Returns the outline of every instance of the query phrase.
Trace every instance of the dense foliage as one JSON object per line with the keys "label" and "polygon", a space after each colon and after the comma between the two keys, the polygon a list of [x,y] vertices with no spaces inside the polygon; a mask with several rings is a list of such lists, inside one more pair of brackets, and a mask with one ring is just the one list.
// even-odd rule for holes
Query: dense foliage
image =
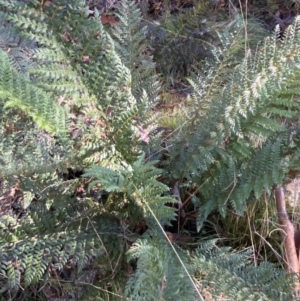
{"label": "dense foliage", "polygon": [[[37,1],[0,1],[0,99],[1,103],[0,144],[0,170],[2,195],[0,199],[0,295],[5,300],[113,300],[202,300],[206,290],[230,300],[297,300],[293,290],[298,278],[286,273],[281,266],[260,257],[252,240],[252,248],[233,251],[206,233],[209,220],[248,215],[250,206],[267,198],[270,203],[274,185],[281,185],[297,178],[300,162],[299,128],[300,18],[295,17],[291,25],[283,30],[279,25],[269,34],[253,16],[246,23],[243,7],[220,32],[219,22],[226,22],[224,9],[221,21],[204,20],[204,11],[212,12],[217,8],[205,0],[197,6],[180,6],[154,14],[160,21],[146,20],[142,6],[132,1],[112,1],[111,11],[103,10],[103,4],[77,0]],[[170,104],[165,99],[177,99],[168,85],[173,85],[182,101],[177,107],[182,123],[173,128],[162,127],[160,122],[170,112],[162,110]]]}

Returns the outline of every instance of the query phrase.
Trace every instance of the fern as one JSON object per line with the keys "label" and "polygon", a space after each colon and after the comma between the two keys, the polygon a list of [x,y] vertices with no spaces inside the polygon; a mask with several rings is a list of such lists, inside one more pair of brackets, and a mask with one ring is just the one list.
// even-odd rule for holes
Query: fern
{"label": "fern", "polygon": [[[211,64],[208,68],[203,64],[206,59],[213,60],[217,58],[210,52],[220,52],[225,58],[226,55],[222,46],[227,43],[231,45],[230,50],[230,56],[231,62],[228,62],[227,67],[218,71],[223,73],[224,78],[228,77],[228,72],[230,72],[230,68],[239,63],[244,54],[245,45],[254,49],[257,45],[267,34],[261,23],[250,16],[247,16],[247,22],[244,22],[243,18],[237,14],[228,20],[226,20],[220,11],[217,18],[213,17],[215,12],[214,4],[210,1],[190,1],[186,8],[182,7],[177,11],[173,9],[171,4],[166,9],[166,11],[156,22],[148,21],[149,37],[151,41],[151,45],[154,49],[153,55],[158,69],[165,77],[167,84],[173,84],[177,83],[185,77],[189,77],[201,67],[208,73],[213,66]],[[228,33],[235,37],[233,45],[228,38]]]}
{"label": "fern", "polygon": [[296,279],[289,275],[284,271],[278,268],[273,264],[267,262],[263,262],[258,266],[251,265],[251,252],[247,251],[240,253],[233,253],[227,248],[216,248],[212,240],[201,245],[191,259],[193,263],[196,277],[203,287],[210,287],[216,295],[224,294],[228,300],[297,300],[297,297],[293,295],[293,284]]}
{"label": "fern", "polygon": [[[14,61],[0,50],[0,92],[2,104],[0,132],[1,136],[0,151],[1,175],[5,192],[1,199],[0,240],[0,288],[3,298],[24,298],[57,286],[67,288],[68,284],[62,280],[67,270],[71,270],[71,278],[82,282],[88,269],[93,276],[88,282],[96,278],[109,292],[108,283],[114,282],[120,296],[125,295],[133,300],[195,300],[195,286],[185,274],[182,262],[192,279],[198,279],[197,289],[201,289],[201,283],[211,285],[213,280],[224,293],[231,297],[267,300],[279,298],[278,283],[282,283],[283,298],[291,298],[290,278],[270,265],[250,266],[248,253],[240,255],[211,247],[204,252],[192,249],[188,252],[176,247],[181,263],[156,227],[157,221],[163,226],[170,226],[176,215],[177,200],[170,195],[169,188],[161,180],[166,171],[156,168],[158,162],[146,159],[142,151],[145,145],[141,133],[148,124],[159,93],[155,67],[144,40],[148,34],[137,6],[133,1],[122,1],[115,8],[115,27],[104,26],[97,11],[90,11],[83,1],[60,0],[48,5],[39,2],[0,1],[1,17],[16,28],[19,35],[35,44],[28,75],[23,74]],[[241,64],[232,55],[241,52],[234,34],[219,35],[222,46],[214,51],[216,65],[208,61],[205,67],[210,66],[205,78],[200,73],[190,80],[194,92],[190,100],[192,112],[171,150],[171,175],[201,185],[199,224],[216,208],[225,216],[227,203],[232,205],[241,214],[247,200],[271,189],[272,184],[282,181],[287,171],[299,164],[298,130],[291,136],[298,111],[298,19],[282,40],[278,41],[278,31],[265,42],[259,55],[253,56],[249,53]],[[86,298],[82,284],[77,287],[78,298]],[[136,268],[130,277],[123,277],[130,267]],[[224,79],[224,68],[233,68],[228,77]],[[82,177],[68,178],[76,169]],[[58,297],[67,297],[60,290],[56,290]],[[263,285],[256,282],[255,273]],[[270,267],[274,279],[267,271]]]}
{"label": "fern", "polygon": [[[123,166],[116,166],[112,169],[108,169],[100,166],[90,168],[86,170],[85,176],[93,177],[95,180],[89,184],[91,188],[97,184],[101,184],[101,189],[110,192],[116,192],[122,194],[121,204],[114,201],[113,207],[110,208],[110,211],[114,211],[120,213],[125,212],[119,217],[126,218],[131,217],[132,222],[136,221],[137,222],[147,217],[149,224],[156,224],[152,219],[153,213],[162,225],[170,225],[170,221],[175,218],[174,208],[168,207],[164,204],[170,203],[168,204],[177,203],[174,198],[167,196],[163,196],[168,190],[167,186],[157,181],[160,171],[154,167],[155,161],[146,163],[144,161],[144,156],[141,156],[138,160],[131,165],[123,163]],[[148,209],[145,203],[152,209],[152,214]]]}
{"label": "fern", "polygon": [[159,22],[149,22],[149,36],[151,40],[151,44],[154,49],[153,55],[160,72],[165,76],[168,82],[173,83],[181,77],[188,75],[193,68],[193,64],[199,63],[207,54],[212,37],[210,33],[205,16],[205,14],[209,8],[209,4],[208,1],[203,1],[192,8],[183,9],[181,13],[171,13],[171,8],[160,18]]}
{"label": "fern", "polygon": [[[5,236],[1,235],[0,244],[2,250],[6,250],[1,256],[1,293],[8,291],[17,292],[21,283],[21,278],[24,278],[24,286],[26,287],[41,280],[46,273],[49,276],[56,271],[61,271],[66,264],[77,267],[79,273],[91,260],[101,256],[107,256],[107,249],[109,246],[102,245],[107,243],[112,235],[117,235],[120,231],[117,221],[105,216],[100,217],[96,215],[90,219],[81,220],[81,227],[84,227],[85,231],[80,231],[80,226],[78,229],[77,221],[69,215],[69,221],[62,224],[59,221],[50,211],[46,211],[42,216],[38,213],[33,213],[32,217],[29,216],[20,222],[12,217],[6,216],[1,216],[1,232],[6,234]],[[96,230],[98,235],[94,236]]]}
{"label": "fern", "polygon": [[46,93],[30,84],[26,79],[18,74],[12,67],[5,53],[1,50],[0,57],[0,64],[1,76],[0,80],[1,90],[1,98],[4,103],[4,108],[12,107],[20,109],[34,120],[41,129],[45,129],[51,133],[63,133],[66,131],[67,123],[66,113],[63,108],[53,102]]}
{"label": "fern", "polygon": [[[173,255],[170,247],[163,238],[153,231],[151,239],[149,232],[143,239],[136,241],[128,252],[128,260],[131,261],[137,260],[137,266],[136,273],[128,280],[125,293],[132,300],[165,300],[169,298],[173,300],[195,300],[194,291],[192,285],[181,266],[177,258]],[[191,273],[193,269],[189,266],[187,258],[183,252],[182,253],[178,247],[178,252],[181,253],[181,258]]]}
{"label": "fern", "polygon": [[[13,218],[6,213],[1,215],[2,227],[0,233],[1,249],[7,249],[6,257],[1,258],[1,293],[20,294],[19,286],[25,287],[27,292],[34,286],[48,285],[53,277],[63,272],[69,266],[79,277],[92,262],[113,269],[108,254],[118,254],[120,240],[116,239],[114,244],[106,245],[108,237],[120,235],[119,223],[129,223],[131,231],[142,219],[152,224],[152,217],[144,205],[146,201],[163,224],[168,224],[175,217],[175,209],[164,205],[176,201],[167,195],[168,187],[156,180],[160,173],[151,163],[144,165],[138,133],[156,100],[158,92],[153,63],[146,53],[142,42],[145,36],[145,29],[140,31],[141,16],[135,5],[123,3],[118,10],[119,26],[114,29],[105,28],[95,10],[94,16],[89,16],[83,2],[76,1],[66,10],[67,1],[38,10],[38,6],[33,2],[27,4],[2,1],[2,16],[17,27],[20,35],[32,40],[39,45],[33,56],[34,65],[29,69],[30,77],[26,79],[13,68],[3,53],[1,74],[7,85],[2,84],[1,89],[10,112],[18,110],[24,115],[15,128],[10,128],[8,136],[6,124],[1,125],[3,137],[10,137],[2,147],[5,152],[2,157],[3,175],[6,187],[12,186],[12,175],[16,175],[18,183],[26,200],[26,205],[20,204],[24,215]],[[66,169],[74,166],[81,169],[86,168],[86,176],[94,178],[92,183],[101,186],[100,195],[110,192],[107,202],[101,200],[100,208],[90,196],[71,198],[71,191],[86,183],[85,179],[64,180]],[[21,137],[20,143],[14,146],[19,127],[25,124],[26,135]],[[79,132],[80,139],[70,138],[72,129]],[[134,41],[128,50],[127,39]],[[98,187],[90,185],[91,190],[96,191]],[[6,221],[12,218],[13,227]]]}
{"label": "fern", "polygon": [[[171,162],[173,177],[186,177],[201,186],[201,194],[203,198],[203,204],[200,208],[199,226],[215,208],[225,217],[227,205],[231,204],[238,213],[242,215],[247,200],[253,196],[257,198],[265,191],[270,193],[273,185],[281,182],[288,169],[290,157],[293,151],[282,147],[281,137],[286,136],[287,129],[294,121],[298,112],[298,91],[294,88],[298,72],[299,19],[296,19],[294,25],[287,30],[282,40],[278,39],[279,29],[277,29],[271,37],[266,39],[261,51],[255,56],[248,52],[243,62],[236,67],[231,77],[223,83],[223,87],[218,86],[223,78],[221,68],[228,59],[221,52],[217,55],[215,67],[211,68],[205,79],[200,75],[194,78],[191,82],[195,90],[192,100],[191,108],[191,117],[182,131],[183,135],[179,137],[175,147],[171,152],[173,160]],[[226,43],[225,48],[230,52],[230,39],[234,39],[233,35]],[[285,158],[283,153],[290,153]],[[184,145],[189,145],[188,149]]]}
{"label": "fern", "polygon": [[147,92],[148,100],[149,104],[147,106],[148,110],[152,103],[156,103],[159,86],[157,80],[157,78],[154,73],[155,68],[155,64],[149,60],[149,56],[147,53],[147,45],[145,42],[145,38],[147,35],[147,27],[142,25],[142,18],[140,10],[135,5],[133,2],[125,2],[121,2],[120,12],[115,15],[119,18],[121,24],[115,28],[112,33],[114,37],[114,44],[123,64],[130,70],[131,78],[131,89],[134,96],[137,100],[143,99],[143,90]]}

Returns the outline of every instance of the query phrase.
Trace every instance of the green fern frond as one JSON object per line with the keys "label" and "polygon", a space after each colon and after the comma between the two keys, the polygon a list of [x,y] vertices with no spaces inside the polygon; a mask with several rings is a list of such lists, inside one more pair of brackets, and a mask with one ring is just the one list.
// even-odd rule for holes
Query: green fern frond
{"label": "green fern frond", "polygon": [[[44,220],[45,216],[39,216],[33,219],[28,218],[20,222],[8,216],[1,216],[0,241],[1,249],[6,251],[0,254],[1,270],[0,280],[1,286],[1,293],[8,291],[16,291],[24,279],[24,286],[26,287],[41,280],[46,273],[49,276],[56,271],[61,271],[64,266],[68,263],[80,272],[92,260],[101,256],[107,256],[107,248],[106,244],[111,236],[117,235],[120,231],[119,225],[115,219],[96,216],[87,221],[81,220],[82,226],[86,227],[84,232],[77,228],[75,224],[71,222],[60,225],[57,223],[51,227],[47,226],[44,231],[40,232],[41,228],[40,223],[44,224]],[[46,218],[51,216],[55,221],[55,218],[49,210],[46,214]],[[11,235],[2,236],[5,232]],[[26,231],[30,229],[30,233]],[[117,237],[115,241],[117,244]]]}
{"label": "green fern frond", "polygon": [[274,264],[263,262],[256,266],[251,263],[251,252],[247,251],[243,253],[232,253],[227,249],[214,247],[210,244],[207,246],[201,246],[196,253],[192,257],[192,261],[196,270],[196,277],[203,287],[209,286],[216,295],[224,294],[228,300],[298,300],[293,294],[293,284],[296,279],[282,270],[277,268]]}
{"label": "green fern frond", "polygon": [[121,195],[114,197],[112,197],[114,201],[113,208],[109,209],[114,211],[116,207],[119,207],[117,211],[122,212],[123,217],[131,216],[133,225],[136,222],[146,218],[151,223],[153,223],[153,216],[151,212],[149,212],[147,206],[149,206],[154,214],[161,224],[168,225],[175,217],[175,209],[165,205],[178,202],[173,197],[165,195],[168,191],[168,187],[156,179],[161,175],[161,171],[154,167],[155,161],[144,163],[144,156],[141,156],[138,160],[131,165],[124,163],[119,166],[115,166],[111,169],[100,166],[96,166],[85,170],[85,177],[92,177],[94,180],[90,183],[89,188],[93,187],[97,184],[101,185],[101,189],[114,193],[121,193]]}
{"label": "green fern frond", "polygon": [[147,52],[149,52],[145,39],[147,35],[147,27],[142,25],[142,17],[140,11],[134,2],[121,1],[119,10],[116,15],[120,20],[120,25],[115,27],[112,31],[112,33],[116,50],[125,66],[130,70],[131,78],[131,82],[130,84],[133,95],[138,100],[143,97],[144,90],[147,94],[149,103],[148,106],[156,102],[159,86],[157,80],[157,76],[155,76],[155,65]]}
{"label": "green fern frond", "polygon": [[15,70],[14,70],[5,53],[1,49],[0,54],[0,96],[4,104],[4,108],[15,107],[13,108],[18,108],[33,119],[41,129],[44,129],[53,134],[55,133],[60,134],[66,133],[68,122],[67,114],[64,109],[52,100],[50,98],[45,92],[35,87],[27,80]]}
{"label": "green fern frond", "polygon": [[[132,261],[137,260],[137,268],[134,275],[127,281],[125,293],[132,300],[164,300],[168,299],[177,300],[195,300],[195,295],[191,283],[177,258],[172,254],[172,250],[163,237],[153,233],[153,236],[147,233],[144,238],[136,241],[128,252],[128,261]],[[189,272],[192,273],[192,268],[188,263],[187,258],[184,253],[178,248],[176,249]]]}
{"label": "green fern frond", "polygon": [[[279,183],[283,180],[289,156],[284,161],[281,137],[285,135],[287,125],[291,126],[297,119],[299,107],[296,84],[298,80],[299,58],[299,46],[300,38],[298,30],[300,19],[296,18],[295,23],[288,28],[283,39],[279,40],[279,27],[272,36],[265,39],[264,44],[259,52],[255,55],[247,52],[243,61],[233,69],[232,75],[224,82],[221,69],[230,57],[222,56],[222,50],[218,55],[219,59],[205,76],[195,76],[191,82],[195,90],[191,100],[191,118],[185,125],[171,152],[173,160],[171,160],[172,172],[175,178],[186,177],[201,186],[201,194],[203,198],[203,205],[199,211],[201,215],[198,220],[203,221],[212,210],[217,209],[224,217],[229,203],[240,215],[244,211],[246,202],[251,197],[259,197],[263,191],[270,192],[274,184]],[[231,41],[234,41],[234,36],[229,36],[227,41],[223,42],[230,53]]]}

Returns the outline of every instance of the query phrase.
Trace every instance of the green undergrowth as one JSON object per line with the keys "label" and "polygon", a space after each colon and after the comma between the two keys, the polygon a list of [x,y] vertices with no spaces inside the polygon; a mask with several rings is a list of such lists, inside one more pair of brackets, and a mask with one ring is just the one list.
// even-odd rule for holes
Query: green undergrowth
{"label": "green undergrowth", "polygon": [[[208,289],[215,296],[223,295],[229,300],[297,300],[293,293],[294,278],[282,268],[281,242],[272,192],[274,185],[286,185],[296,178],[299,169],[300,141],[299,113],[300,21],[299,17],[284,31],[279,25],[270,34],[263,23],[242,8],[205,1],[188,5],[166,1],[153,9],[155,16],[145,15],[146,9],[133,1],[118,1],[106,12],[99,3],[80,1],[0,1],[0,102],[0,170],[1,182],[0,215],[0,295],[3,300],[203,300],[203,292]],[[296,221],[298,209],[289,205],[288,212]]]}

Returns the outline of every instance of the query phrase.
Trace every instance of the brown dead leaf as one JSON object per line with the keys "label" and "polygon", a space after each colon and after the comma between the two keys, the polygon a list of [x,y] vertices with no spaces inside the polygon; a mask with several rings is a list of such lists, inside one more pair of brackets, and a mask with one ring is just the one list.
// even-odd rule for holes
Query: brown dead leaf
{"label": "brown dead leaf", "polygon": [[64,36],[65,39],[69,42],[73,42],[73,39],[71,35],[67,32],[65,32],[63,36]]}
{"label": "brown dead leaf", "polygon": [[145,130],[140,126],[138,126],[139,135],[139,139],[142,141],[143,141],[148,144],[150,141],[149,132]]}
{"label": "brown dead leaf", "polygon": [[90,58],[87,54],[86,56],[82,56],[82,60],[84,63],[88,63],[90,60]]}
{"label": "brown dead leaf", "polygon": [[187,235],[179,233],[173,233],[165,231],[165,232],[167,236],[171,243],[172,242],[173,242],[181,244],[191,243],[195,240],[193,238]]}
{"label": "brown dead leaf", "polygon": [[115,18],[111,15],[107,15],[103,14],[102,16],[101,14],[101,21],[103,25],[108,24],[110,24],[111,26],[115,26],[114,25],[116,22]]}

